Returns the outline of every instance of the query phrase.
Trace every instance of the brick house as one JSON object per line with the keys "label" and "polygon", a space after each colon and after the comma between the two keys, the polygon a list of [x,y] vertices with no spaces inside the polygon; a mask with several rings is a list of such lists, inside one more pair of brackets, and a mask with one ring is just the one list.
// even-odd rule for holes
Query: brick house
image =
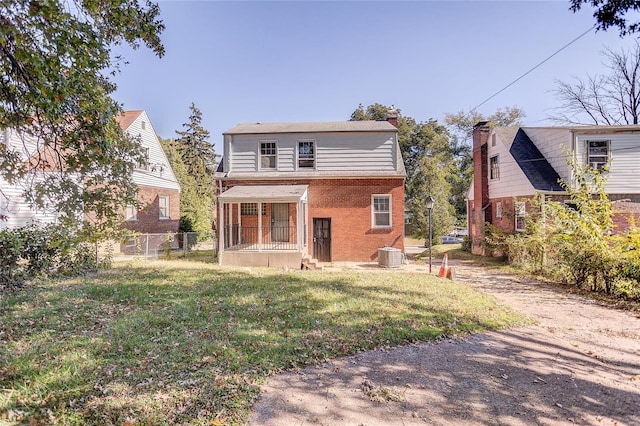
{"label": "brick house", "polygon": [[124,213],[124,227],[129,230],[142,233],[158,233],[177,232],[179,227],[180,209],[180,186],[176,178],[147,114],[144,110],[126,111],[117,117],[118,124],[129,135],[140,138],[141,144],[146,151],[147,161],[138,165],[134,171],[132,178],[139,188],[137,206],[127,206]]}
{"label": "brick house", "polygon": [[241,124],[224,133],[224,155],[216,174],[217,196],[217,228],[219,235],[219,263],[229,265],[286,266],[299,268],[302,264],[337,261],[371,261],[377,258],[378,249],[387,246],[404,250],[404,190],[405,170],[397,139],[397,128],[392,124],[398,117],[392,114],[389,121],[371,121]]}
{"label": "brick house", "polygon": [[473,178],[468,195],[468,222],[473,254],[483,254],[484,224],[489,223],[505,232],[524,232],[526,216],[531,207],[527,200],[541,194],[547,198],[561,201],[568,198],[559,181],[572,182],[571,169],[567,163],[570,155],[581,164],[600,168],[609,163],[606,189],[610,200],[614,201],[614,223],[617,230],[627,229],[629,215],[639,216],[640,210],[640,180],[638,176],[640,160],[640,125],[622,126],[514,127],[492,127],[486,122],[479,122],[473,130]]}

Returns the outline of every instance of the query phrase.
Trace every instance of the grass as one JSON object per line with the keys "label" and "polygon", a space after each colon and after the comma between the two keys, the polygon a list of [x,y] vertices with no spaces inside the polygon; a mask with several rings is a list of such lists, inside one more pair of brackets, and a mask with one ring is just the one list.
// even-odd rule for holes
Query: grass
{"label": "grass", "polygon": [[0,423],[57,424],[73,425],[174,424],[243,424],[258,393],[259,386],[267,376],[292,368],[323,362],[329,359],[381,347],[501,328],[526,321],[515,313],[494,304],[491,298],[460,284],[419,274],[396,272],[353,272],[333,273],[255,269],[231,269],[185,260],[139,264],[119,265],[96,276],[59,282],[42,283],[0,294]]}
{"label": "grass", "polygon": [[[449,260],[458,260],[472,262],[474,265],[509,270],[508,266],[504,259],[492,257],[475,255],[467,251],[462,250],[461,244],[441,244],[432,246],[432,254],[433,258],[441,259],[446,252]],[[423,261],[428,261],[429,251],[427,247],[422,253],[417,256],[418,260]]]}

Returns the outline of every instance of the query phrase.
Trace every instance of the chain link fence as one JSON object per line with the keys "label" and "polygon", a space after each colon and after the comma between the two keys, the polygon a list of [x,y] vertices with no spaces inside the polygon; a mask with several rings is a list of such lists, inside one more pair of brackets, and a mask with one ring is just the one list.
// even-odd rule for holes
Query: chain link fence
{"label": "chain link fence", "polygon": [[145,260],[164,260],[188,257],[195,257],[214,260],[217,256],[217,242],[215,236],[212,232],[188,232],[184,233],[133,234],[121,241],[104,245],[98,249],[99,258],[108,259],[115,261],[141,259]]}

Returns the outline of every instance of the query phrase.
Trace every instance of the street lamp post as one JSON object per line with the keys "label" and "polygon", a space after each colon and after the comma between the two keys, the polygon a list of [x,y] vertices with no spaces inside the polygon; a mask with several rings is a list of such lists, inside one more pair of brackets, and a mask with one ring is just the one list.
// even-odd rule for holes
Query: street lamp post
{"label": "street lamp post", "polygon": [[432,212],[435,202],[435,201],[430,194],[425,201],[425,205],[428,211],[429,229],[429,272],[431,275],[432,269]]}

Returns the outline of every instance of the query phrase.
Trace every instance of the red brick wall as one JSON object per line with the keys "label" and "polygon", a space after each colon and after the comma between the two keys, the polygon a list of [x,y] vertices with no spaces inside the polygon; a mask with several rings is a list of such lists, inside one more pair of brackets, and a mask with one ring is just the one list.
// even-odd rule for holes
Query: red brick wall
{"label": "red brick wall", "polygon": [[[345,179],[294,180],[277,182],[273,181],[224,181],[227,188],[240,184],[309,184],[309,205],[308,242],[309,252],[313,257],[313,218],[331,218],[331,257],[333,261],[371,261],[377,259],[377,249],[386,246],[396,247],[404,252],[404,178],[368,179]],[[392,204],[392,228],[384,229],[372,229],[372,198],[373,194],[385,195],[390,193]],[[295,215],[295,203],[290,209],[291,216]],[[295,217],[291,217],[291,224],[295,226]]]}
{"label": "red brick wall", "polygon": [[[124,227],[129,230],[144,233],[156,233],[177,232],[179,227],[180,205],[180,195],[179,191],[175,190],[145,186],[140,186],[138,197],[139,209],[137,213],[137,220],[124,222]],[[170,210],[169,219],[159,219],[159,195],[165,195],[169,196]]]}

